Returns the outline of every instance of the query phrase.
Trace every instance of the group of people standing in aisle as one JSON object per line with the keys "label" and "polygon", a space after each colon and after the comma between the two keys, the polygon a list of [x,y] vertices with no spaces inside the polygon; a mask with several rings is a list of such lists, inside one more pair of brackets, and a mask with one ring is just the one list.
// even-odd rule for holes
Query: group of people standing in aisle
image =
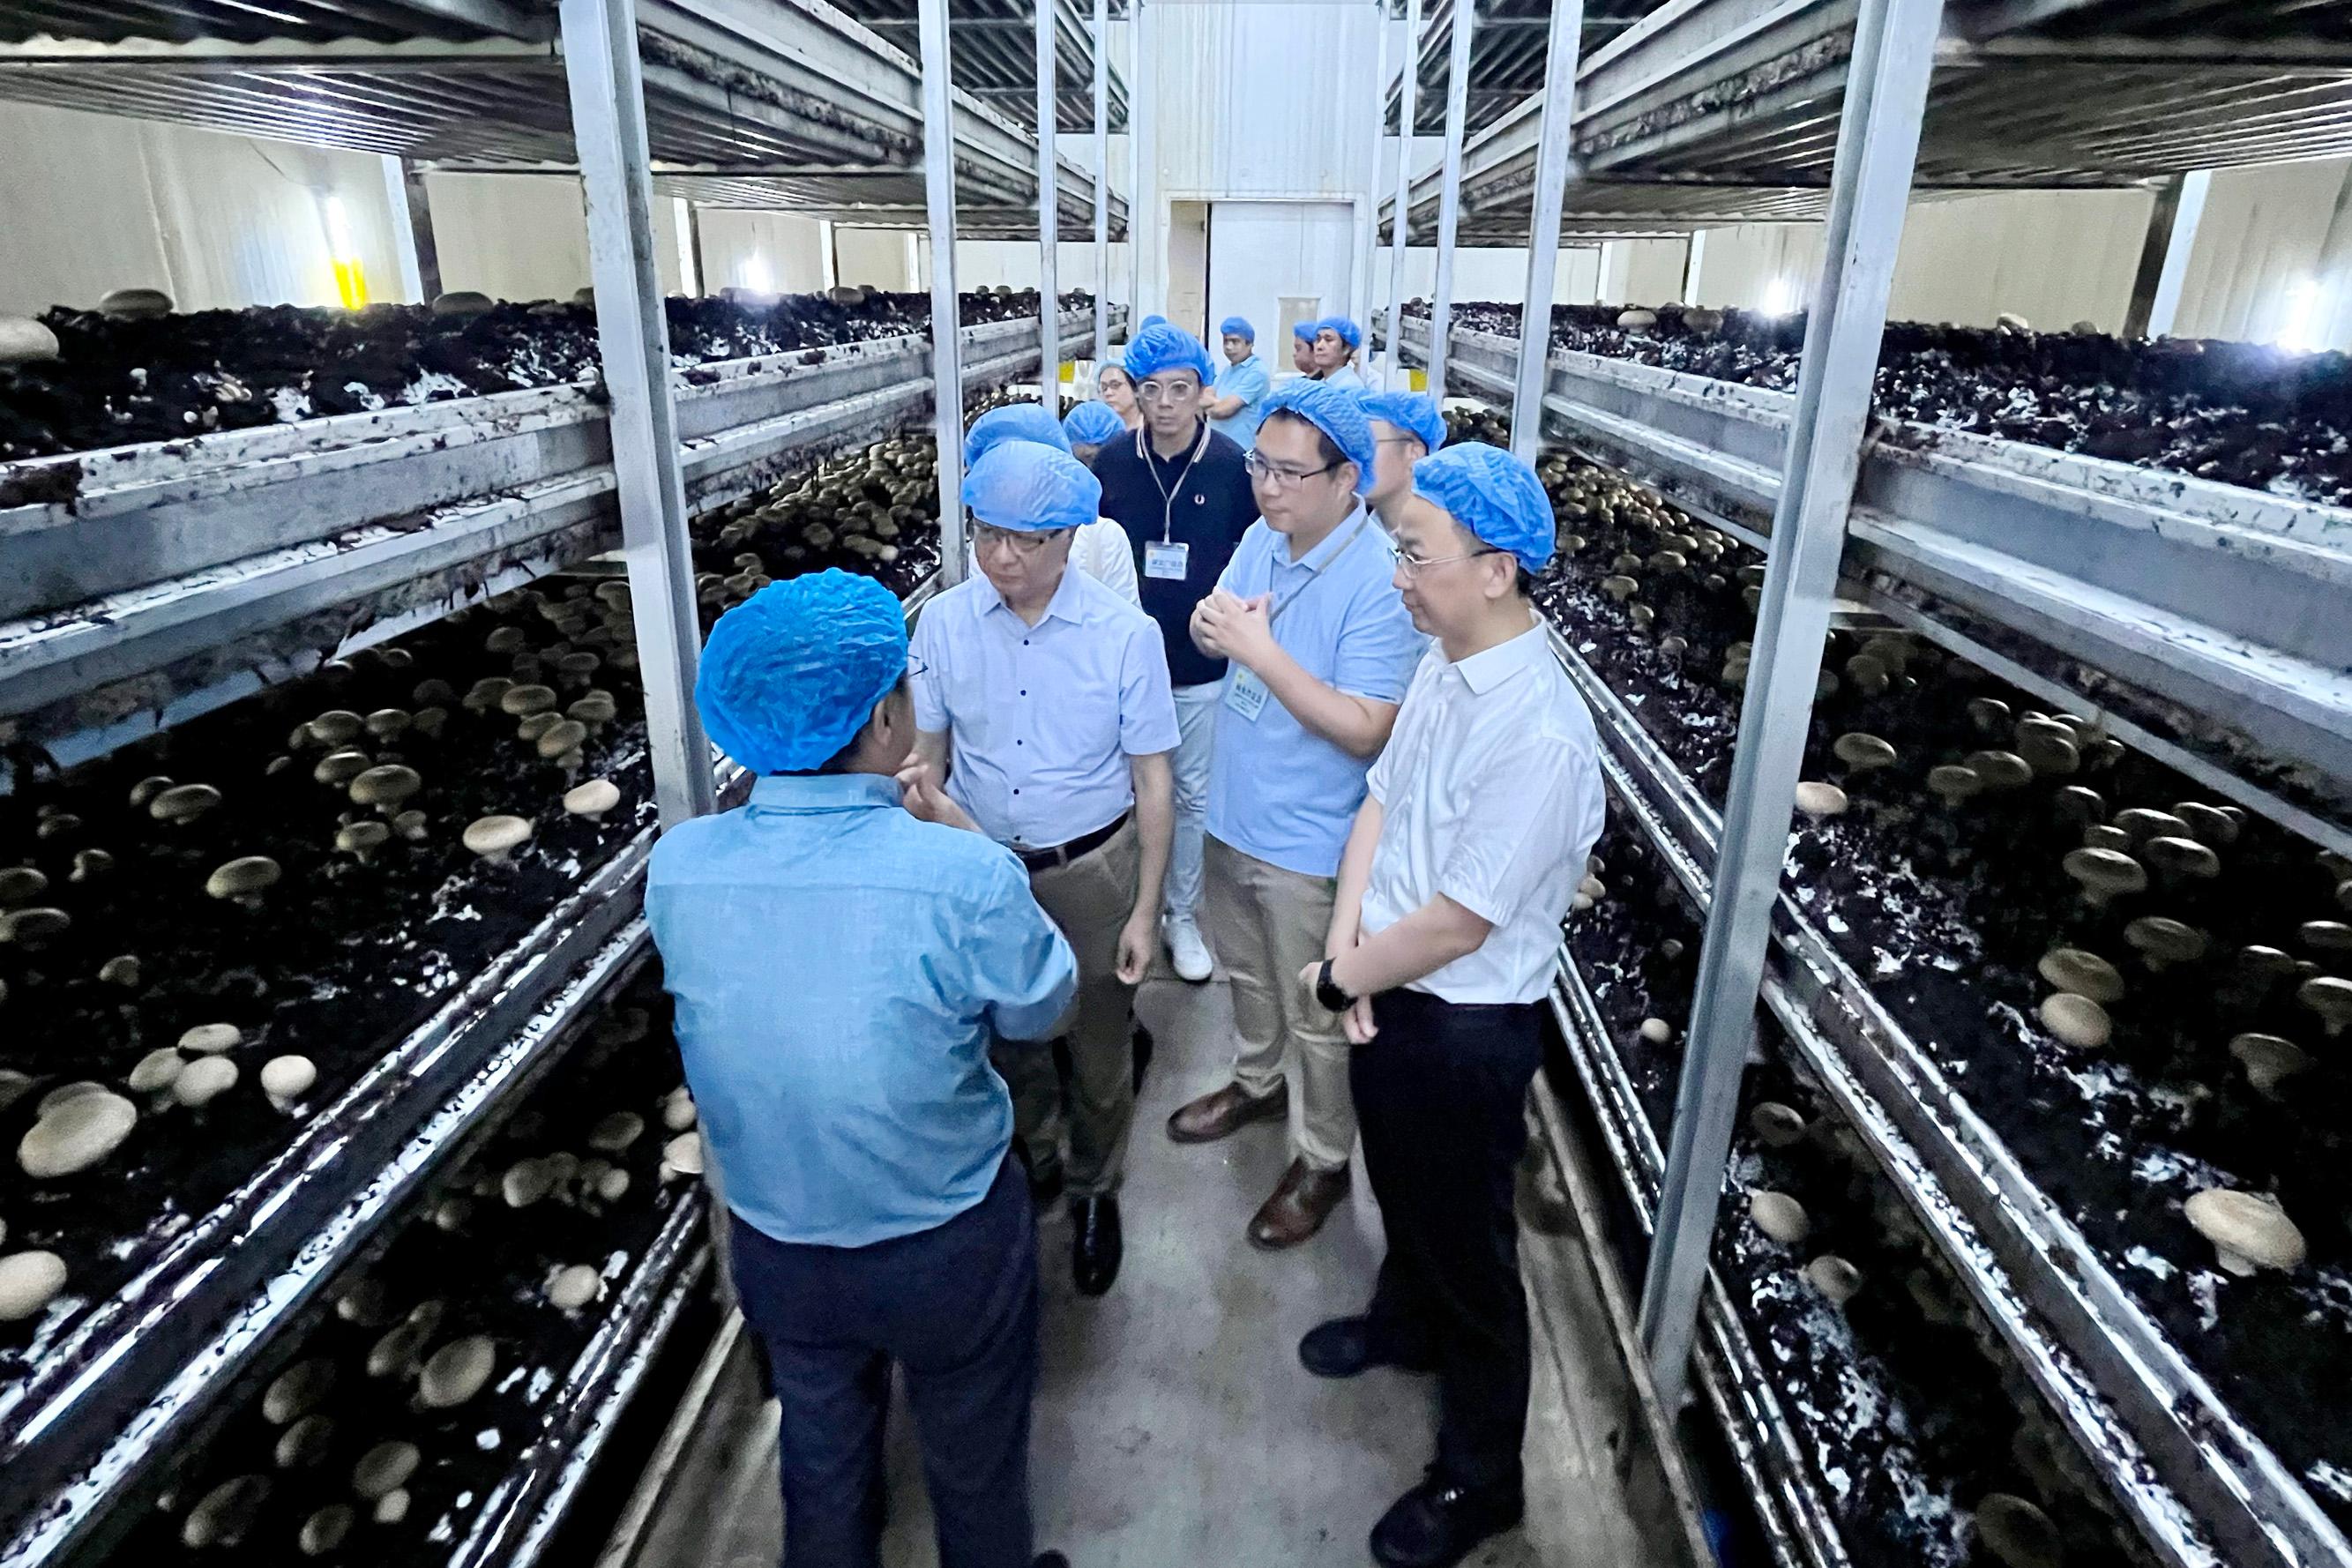
{"label": "group of people standing in aisle", "polygon": [[1385,1365],[1439,1375],[1436,1459],[1371,1531],[1378,1562],[1441,1568],[1518,1519],[1529,1348],[1512,1199],[1527,1089],[1540,1062],[1538,1004],[1602,815],[1592,724],[1550,654],[1529,591],[1553,553],[1554,513],[1531,468],[1490,446],[1449,446],[1433,400],[1352,384],[1353,323],[1315,323],[1323,374],[1272,388],[1246,321],[1223,322],[1223,370],[1188,331],[1148,321],[1094,402],[1060,419],[1035,405],[991,411],[969,431],[962,492],[972,572],[922,609],[910,641],[898,600],[871,581],[834,571],[772,584],[719,619],[695,693],[712,740],[760,777],[746,807],[678,826],[655,849],[646,902],[730,1231],[733,1278],[778,1396],[789,1563],[876,1564],[889,1364],[905,1368],[947,1568],[1029,1568],[1034,1549],[1025,1466],[1038,1357],[1034,1210],[1067,1200],[1074,1287],[1089,1297],[1113,1289],[1124,1255],[1120,1182],[1140,1078],[1131,998],[1161,949],[1184,981],[1228,978],[1237,1040],[1229,1080],[1171,1114],[1166,1135],[1196,1145],[1280,1121],[1293,1157],[1242,1231],[1269,1251],[1308,1243],[1352,1188],[1358,1146],[1387,1235],[1366,1310],[1312,1327],[1297,1349],[1308,1373],[1346,1378]]}

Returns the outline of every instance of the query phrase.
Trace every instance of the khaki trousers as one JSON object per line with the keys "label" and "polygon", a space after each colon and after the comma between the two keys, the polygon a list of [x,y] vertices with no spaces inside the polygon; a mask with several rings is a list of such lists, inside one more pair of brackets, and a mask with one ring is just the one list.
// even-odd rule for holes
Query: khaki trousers
{"label": "khaki trousers", "polygon": [[[1051,1048],[1042,1043],[1002,1043],[991,1056],[1012,1092],[1016,1130],[1037,1173],[1062,1165],[1071,1196],[1111,1195],[1119,1185],[1134,1102],[1134,1057],[1129,1024],[1133,988],[1120,982],[1116,973],[1118,934],[1134,909],[1139,867],[1139,833],[1131,818],[1108,843],[1075,861],[1031,874],[1033,896],[1070,942],[1078,969],[1076,997],[1052,1032],[1067,1043],[1072,1072],[1066,1097]],[[1060,1149],[1066,1131],[1069,1148],[1066,1161]]]}
{"label": "khaki trousers", "polygon": [[1347,1166],[1357,1133],[1349,1076],[1350,1052],[1338,1018],[1306,997],[1297,979],[1301,968],[1323,959],[1336,893],[1336,878],[1307,876],[1277,867],[1235,849],[1211,836],[1204,853],[1203,933],[1228,976],[1239,1044],[1234,1080],[1254,1098],[1271,1093],[1288,1079],[1292,1089],[1291,1138],[1294,1152],[1313,1170],[1332,1171]]}

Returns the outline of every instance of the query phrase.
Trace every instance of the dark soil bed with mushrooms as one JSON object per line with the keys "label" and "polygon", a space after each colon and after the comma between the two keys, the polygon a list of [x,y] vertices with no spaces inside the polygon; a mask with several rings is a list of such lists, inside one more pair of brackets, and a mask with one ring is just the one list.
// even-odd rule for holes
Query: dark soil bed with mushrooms
{"label": "dark soil bed with mushrooms", "polygon": [[[121,1288],[196,1216],[214,1207],[320,1110],[654,817],[625,582],[560,576],[499,598],[60,776],[30,775],[0,812],[0,1143],[18,1165],[0,1197],[0,1387],[26,1376],[91,1305]],[[704,623],[772,578],[836,565],[878,577],[902,596],[937,566],[929,442],[914,437],[778,481],[768,496],[697,521],[698,554],[729,563],[698,577]],[[256,857],[276,868],[275,881],[245,889],[222,868]],[[527,822],[529,837],[503,850],[489,818]],[[850,548],[892,517],[887,552]],[[887,506],[866,492],[879,474],[901,499]],[[820,516],[831,535],[817,547],[804,531]],[[359,799],[388,780],[393,799]]]}
{"label": "dark soil bed with mushrooms", "polygon": [[[2028,330],[1894,321],[1886,329],[1876,382],[1876,411],[1883,416],[2015,440],[2333,504],[2352,500],[2352,358],[2339,353],[2298,355],[2264,344],[2189,339],[2125,340],[2096,331],[2037,332]],[[1805,325],[1802,313],[1772,316],[1740,310],[1691,310],[1672,303],[1641,314],[1655,318],[1639,328],[1620,327],[1620,306],[1555,306],[1553,346],[1766,389],[1794,390]],[[1520,316],[1517,305],[1477,302],[1455,307],[1457,326],[1517,338]],[[1405,314],[1427,319],[1427,302],[1408,303]]]}
{"label": "dark soil bed with mushrooms", "polygon": [[[2352,1408],[2337,1394],[2352,1373],[2352,1081],[2343,1050],[2351,869],[2081,725],[2034,712],[2032,700],[1914,639],[1839,632],[1811,724],[1805,775],[1817,815],[1801,815],[1789,861],[1795,894],[1842,955],[2246,1422],[2340,1522],[2352,1524]],[[1656,742],[1719,807],[1737,723],[1741,642],[1752,627],[1741,576],[1761,574],[1754,556],[1591,470],[1553,468],[1566,531],[1582,539],[1544,584],[1544,608]],[[2227,1269],[2185,1209],[2191,1196],[2215,1187],[2274,1197],[2300,1237],[2251,1275]]]}
{"label": "dark soil bed with mushrooms", "polygon": [[530,1449],[553,1421],[565,1379],[693,1179],[665,1156],[698,1141],[657,977],[641,976],[586,1043],[422,1209],[363,1271],[330,1288],[335,1302],[268,1383],[251,1389],[203,1447],[175,1469],[156,1511],[128,1535],[110,1560],[143,1563],[183,1561],[234,1547],[245,1563],[424,1564],[446,1562],[496,1494],[524,1465],[551,1462]]}
{"label": "dark soil bed with mushrooms", "polygon": [[[40,318],[57,340],[58,358],[0,366],[0,463],[317,417],[595,379],[599,365],[593,310],[585,303],[499,303],[477,313],[438,314],[425,306],[376,305],[355,310],[284,306],[203,311],[132,321],[59,306]],[[851,290],[840,295],[790,296],[771,306],[747,306],[710,298],[667,301],[673,363],[679,368],[922,331],[929,321],[929,296]],[[965,294],[961,315],[965,325],[1034,315],[1036,294],[1004,290]],[[1090,296],[1064,295],[1066,309],[1090,303]]]}
{"label": "dark soil bed with mushrooms", "polygon": [[[1789,1068],[1779,1033],[1767,1021],[1759,1036],[1764,1059],[1749,1067],[1713,1257],[1839,1523],[1845,1548],[1860,1568],[1948,1568],[2003,1562],[1976,1538],[1988,1512],[1995,1531],[2040,1517],[2065,1539],[2067,1562],[2080,1568],[2118,1568],[2130,1562],[2092,1482],[2063,1471],[2055,1452],[2064,1446],[2027,1383],[2014,1371],[1864,1153]],[[1670,1124],[1701,927],[1631,824],[1613,824],[1597,850],[1608,895],[1569,921],[1570,949],[1660,1142]]]}

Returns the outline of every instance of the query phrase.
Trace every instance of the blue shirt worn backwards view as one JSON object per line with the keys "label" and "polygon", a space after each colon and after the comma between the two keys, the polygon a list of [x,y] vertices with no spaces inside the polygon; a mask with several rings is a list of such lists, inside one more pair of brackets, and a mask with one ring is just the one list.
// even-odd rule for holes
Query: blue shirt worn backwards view
{"label": "blue shirt worn backwards view", "polygon": [[[1261,521],[1249,529],[1218,585],[1243,599],[1273,594],[1274,638],[1308,674],[1345,693],[1387,703],[1401,702],[1425,646],[1391,581],[1397,557],[1387,538],[1360,507],[1300,561],[1292,560],[1290,540]],[[1278,700],[1267,696],[1254,720],[1226,702],[1215,711],[1214,759],[1204,824],[1209,834],[1235,849],[1303,876],[1335,877],[1370,763],[1305,730]],[[1239,674],[1225,677],[1228,694]]]}
{"label": "blue shirt worn backwards view", "polygon": [[758,1231],[784,1243],[858,1247],[936,1227],[979,1204],[998,1175],[1013,1122],[1008,1090],[987,1059],[992,1035],[1026,1041],[1045,1035],[1075,992],[1076,968],[1070,947],[1031,897],[1027,876],[1012,855],[978,836],[911,817],[889,777],[850,775],[763,777],[745,807],[682,823],[657,841],[651,860],[645,907],[676,1007],[676,1030],[704,1136],[733,1212]]}
{"label": "blue shirt worn backwards view", "polygon": [[1076,567],[1068,567],[1037,625],[1026,626],[983,575],[975,574],[927,605],[917,624],[911,652],[921,671],[913,680],[919,729],[950,732],[948,793],[993,840],[1023,849],[1050,848],[1108,826],[1134,805],[1130,757],[1172,751],[1180,739],[1159,628],[1137,608]]}
{"label": "blue shirt worn backwards view", "polygon": [[1271,388],[1270,375],[1261,357],[1253,353],[1237,363],[1229,363],[1219,371],[1212,395],[1217,399],[1238,396],[1244,400],[1244,407],[1231,417],[1210,419],[1212,428],[1229,437],[1245,450],[1252,447],[1262,416],[1261,406]]}

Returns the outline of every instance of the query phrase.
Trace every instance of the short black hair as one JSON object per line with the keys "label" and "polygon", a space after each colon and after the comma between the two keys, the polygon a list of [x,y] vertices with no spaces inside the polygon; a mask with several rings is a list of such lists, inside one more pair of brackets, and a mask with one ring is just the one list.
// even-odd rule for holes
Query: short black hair
{"label": "short black hair", "polygon": [[1312,432],[1317,439],[1318,455],[1325,468],[1333,468],[1350,460],[1322,427],[1296,409],[1285,407],[1266,415],[1265,422],[1279,420],[1296,424]]}
{"label": "short black hair", "polygon": [[875,703],[846,743],[814,770],[788,770],[780,776],[798,777],[835,776],[847,772],[866,730],[886,702],[899,690],[908,689],[909,678],[904,673]]}
{"label": "short black hair", "polygon": [[1537,579],[1522,563],[1515,567],[1515,588],[1521,597],[1532,600],[1536,592]]}

